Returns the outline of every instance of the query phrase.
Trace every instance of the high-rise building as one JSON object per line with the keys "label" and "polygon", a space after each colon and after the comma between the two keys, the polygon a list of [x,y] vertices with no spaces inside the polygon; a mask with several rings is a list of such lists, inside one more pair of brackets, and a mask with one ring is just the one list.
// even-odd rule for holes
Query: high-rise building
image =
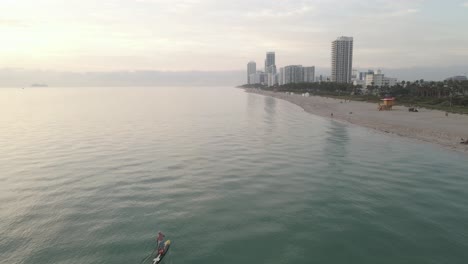
{"label": "high-rise building", "polygon": [[284,68],[280,68],[279,70],[278,77],[278,83],[279,85],[283,85],[285,84],[284,81]]}
{"label": "high-rise building", "polygon": [[313,66],[309,67],[303,67],[303,81],[307,83],[310,83],[315,82],[315,67]]}
{"label": "high-rise building", "polygon": [[267,52],[265,62],[265,72],[268,73],[273,73],[268,71],[271,66],[275,66],[276,65],[275,60],[275,52]]}
{"label": "high-rise building", "polygon": [[274,74],[278,73],[277,72],[277,70],[276,65],[271,65],[267,67],[265,72],[269,74],[269,73]]}
{"label": "high-rise building", "polygon": [[285,84],[294,83],[299,83],[304,82],[303,67],[300,65],[292,65],[284,67],[283,79],[283,83]]}
{"label": "high-rise building", "polygon": [[256,73],[257,72],[256,67],[256,63],[253,61],[252,61],[247,64],[247,83],[249,84],[253,84],[250,81],[251,78],[250,77],[251,75]]}
{"label": "high-rise building", "polygon": [[339,37],[338,39],[332,42],[332,72],[331,81],[341,83],[350,83],[351,81],[352,70],[353,50],[353,37]]}
{"label": "high-rise building", "polygon": [[271,87],[277,85],[278,83],[278,78],[279,74],[268,73],[267,76],[268,74],[267,81],[267,86]]}

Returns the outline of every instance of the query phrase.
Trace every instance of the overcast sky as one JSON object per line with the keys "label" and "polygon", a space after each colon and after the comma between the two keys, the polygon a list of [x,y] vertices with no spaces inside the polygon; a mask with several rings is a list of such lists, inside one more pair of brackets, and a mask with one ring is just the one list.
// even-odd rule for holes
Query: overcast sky
{"label": "overcast sky", "polygon": [[277,65],[298,64],[330,67],[330,42],[342,35],[355,37],[354,66],[364,68],[372,67],[399,68],[426,66],[448,66],[468,64],[468,0],[234,0],[46,0],[0,0],[0,68],[15,68],[74,71],[161,70],[177,71],[194,70],[242,70],[250,59],[262,65],[266,51],[277,51]]}

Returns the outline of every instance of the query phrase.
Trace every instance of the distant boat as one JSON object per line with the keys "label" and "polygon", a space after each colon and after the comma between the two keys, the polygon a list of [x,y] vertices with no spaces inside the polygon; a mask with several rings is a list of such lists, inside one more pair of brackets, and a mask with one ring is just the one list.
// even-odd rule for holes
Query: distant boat
{"label": "distant boat", "polygon": [[30,86],[32,87],[48,87],[48,85],[47,84],[35,83]]}

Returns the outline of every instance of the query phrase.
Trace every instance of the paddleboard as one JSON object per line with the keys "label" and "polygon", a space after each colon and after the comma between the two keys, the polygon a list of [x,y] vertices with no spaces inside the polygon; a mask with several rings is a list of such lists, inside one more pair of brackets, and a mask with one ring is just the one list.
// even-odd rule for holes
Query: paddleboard
{"label": "paddleboard", "polygon": [[153,264],[158,264],[162,261],[164,257],[167,253],[170,247],[171,242],[172,241],[168,240],[164,243],[164,252],[161,254],[157,253],[159,254],[153,259]]}

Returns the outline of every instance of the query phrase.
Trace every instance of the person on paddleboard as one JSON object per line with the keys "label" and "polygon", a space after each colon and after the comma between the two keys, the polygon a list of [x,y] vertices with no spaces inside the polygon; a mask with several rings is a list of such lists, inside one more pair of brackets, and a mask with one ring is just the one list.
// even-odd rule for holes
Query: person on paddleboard
{"label": "person on paddleboard", "polygon": [[164,251],[164,243],[163,243],[165,236],[160,230],[158,233],[157,239],[158,247],[158,251],[161,255]]}

